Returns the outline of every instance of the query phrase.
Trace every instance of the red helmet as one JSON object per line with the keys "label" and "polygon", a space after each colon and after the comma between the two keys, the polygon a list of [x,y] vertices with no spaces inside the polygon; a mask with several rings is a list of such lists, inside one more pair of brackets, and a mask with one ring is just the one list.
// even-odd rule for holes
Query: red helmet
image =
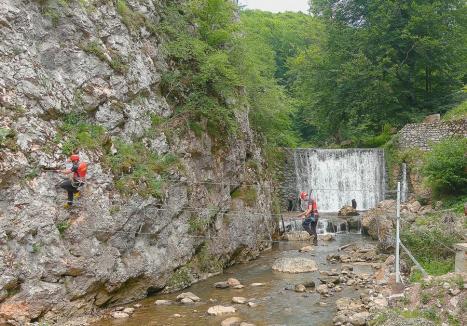
{"label": "red helmet", "polygon": [[79,155],[75,154],[72,154],[70,157],[70,161],[79,161],[80,157],[79,159]]}
{"label": "red helmet", "polygon": [[309,195],[305,192],[301,192],[300,194],[300,198],[303,200],[306,200],[308,196]]}

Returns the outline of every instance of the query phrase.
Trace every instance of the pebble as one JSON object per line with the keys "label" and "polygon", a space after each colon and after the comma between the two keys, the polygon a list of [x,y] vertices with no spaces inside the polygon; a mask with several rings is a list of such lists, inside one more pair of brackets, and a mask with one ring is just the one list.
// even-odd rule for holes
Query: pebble
{"label": "pebble", "polygon": [[182,293],[175,298],[179,301],[180,301],[185,298],[188,298],[195,302],[198,302],[202,300],[197,296],[191,292],[185,292],[187,293]]}
{"label": "pebble", "polygon": [[461,291],[461,290],[457,288],[453,289],[451,288],[449,291],[450,294],[454,296],[458,295]]}
{"label": "pebble", "polygon": [[126,307],[128,308],[124,308],[123,311],[124,313],[129,314],[133,314],[135,310],[135,308]]}
{"label": "pebble", "polygon": [[178,317],[176,318],[183,317],[179,314],[173,314],[173,317]]}
{"label": "pebble", "polygon": [[248,302],[247,305],[252,308],[256,307],[259,305],[256,303],[252,302]]}
{"label": "pebble", "polygon": [[231,287],[238,286],[236,285],[241,285],[241,284],[237,279],[233,278],[229,278],[227,281],[227,284]]}
{"label": "pebble", "polygon": [[218,282],[214,283],[214,286],[215,288],[224,289],[229,287],[229,284],[226,282]]}
{"label": "pebble", "polygon": [[307,246],[303,247],[300,249],[299,248],[299,252],[310,252],[314,250],[312,246]]}
{"label": "pebble", "polygon": [[294,291],[300,293],[307,291],[306,290],[306,289],[305,285],[301,284],[297,284],[296,286],[295,284]]}
{"label": "pebble", "polygon": [[210,315],[218,316],[219,315],[230,313],[235,313],[236,311],[237,310],[233,307],[229,306],[224,306],[218,305],[216,306],[210,307],[207,312]]}
{"label": "pebble", "polygon": [[172,301],[168,300],[156,300],[155,303],[157,305],[167,305],[172,304]]}
{"label": "pebble", "polygon": [[243,297],[233,297],[232,300],[233,303],[241,304],[245,304],[247,301],[247,299]]}
{"label": "pebble", "polygon": [[112,312],[111,316],[116,319],[121,319],[130,317],[128,316],[130,315],[121,311],[116,311]]}
{"label": "pebble", "polygon": [[234,289],[243,289],[244,287],[244,285],[241,284],[233,286]]}
{"label": "pebble", "polygon": [[319,305],[323,307],[323,306],[327,306],[329,304],[325,302],[319,302]]}
{"label": "pebble", "polygon": [[253,283],[249,285],[253,287],[263,286],[266,284],[264,283]]}
{"label": "pebble", "polygon": [[195,302],[191,299],[187,297],[180,300],[180,302],[184,304],[191,304]]}
{"label": "pebble", "polygon": [[142,306],[142,304],[136,304],[132,307],[137,308],[141,308]]}
{"label": "pebble", "polygon": [[221,322],[221,326],[231,326],[238,325],[241,321],[242,320],[238,317],[229,317]]}

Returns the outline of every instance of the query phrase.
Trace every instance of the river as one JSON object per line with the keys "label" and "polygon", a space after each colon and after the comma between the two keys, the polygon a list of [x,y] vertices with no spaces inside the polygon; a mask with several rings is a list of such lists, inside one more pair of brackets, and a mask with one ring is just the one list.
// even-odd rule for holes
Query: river
{"label": "river", "polygon": [[[263,252],[258,259],[226,269],[223,274],[202,281],[181,292],[153,296],[139,302],[142,306],[128,319],[108,319],[97,322],[93,326],[120,326],[171,325],[175,326],[188,325],[220,325],[223,319],[233,316],[239,317],[244,321],[258,325],[332,325],[332,319],[336,313],[335,301],[342,296],[355,297],[360,295],[356,288],[343,286],[343,292],[338,292],[327,298],[321,296],[314,291],[310,293],[297,293],[292,290],[284,289],[308,281],[314,281],[318,286],[319,271],[310,273],[292,274],[277,272],[270,269],[274,260],[280,257],[292,257],[296,256],[313,257],[317,263],[319,270],[339,269],[339,264],[332,264],[326,260],[326,255],[337,252],[338,247],[350,243],[369,243],[369,239],[361,235],[345,233],[337,235],[335,241],[326,242],[320,241],[320,245],[312,253],[301,253],[297,250],[310,242],[283,242],[275,243],[271,250]],[[201,302],[190,305],[175,304],[162,306],[154,304],[155,300],[162,299],[174,300],[179,293],[191,291],[201,298]],[[216,317],[207,315],[208,308],[215,305],[233,306],[237,309],[236,313]],[[246,287],[242,289],[217,289],[212,286],[216,282],[223,281],[231,277],[238,279]],[[233,304],[231,299],[236,296],[244,297],[259,304],[255,307],[251,307],[247,305]],[[367,273],[372,270],[367,266],[354,266],[354,272]],[[250,283],[266,283],[262,286],[252,287]],[[182,317],[174,317],[175,313]]]}

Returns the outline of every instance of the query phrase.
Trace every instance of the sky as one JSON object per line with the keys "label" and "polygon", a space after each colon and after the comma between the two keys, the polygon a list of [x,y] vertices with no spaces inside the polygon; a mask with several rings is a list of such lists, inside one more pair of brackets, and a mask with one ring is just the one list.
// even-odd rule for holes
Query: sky
{"label": "sky", "polygon": [[306,13],[308,9],[308,0],[239,0],[239,5],[245,5],[247,9],[258,9],[266,11],[276,12],[295,11],[301,11]]}

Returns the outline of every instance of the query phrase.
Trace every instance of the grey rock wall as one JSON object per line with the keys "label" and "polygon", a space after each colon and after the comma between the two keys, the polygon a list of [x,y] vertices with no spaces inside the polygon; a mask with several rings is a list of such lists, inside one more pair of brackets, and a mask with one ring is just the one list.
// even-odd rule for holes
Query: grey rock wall
{"label": "grey rock wall", "polygon": [[[91,1],[87,8],[82,1],[56,2],[52,7],[42,8],[41,1],[19,0],[0,0],[0,128],[15,136],[0,146],[0,324],[9,320],[18,325],[40,320],[59,325],[76,316],[89,314],[97,309],[141,298],[150,293],[173,290],[185,286],[218,270],[219,264],[225,266],[241,260],[254,257],[267,245],[264,241],[273,229],[270,207],[271,196],[259,171],[244,166],[249,159],[264,163],[249,126],[247,109],[236,114],[243,137],[231,137],[221,149],[207,134],[196,135],[192,132],[168,134],[151,126],[151,116],[172,117],[174,110],[160,93],[159,82],[168,65],[162,52],[163,36],[153,34],[144,26],[129,30],[111,1]],[[115,187],[115,177],[103,163],[103,149],[88,149],[80,154],[89,163],[90,177],[76,208],[70,211],[63,210],[66,193],[54,186],[61,180],[57,174],[46,172],[42,168],[63,168],[65,158],[61,151],[61,142],[56,139],[63,115],[74,112],[87,116],[87,122],[105,127],[110,141],[117,137],[129,142],[137,138],[156,154],[171,153],[179,157],[181,167],[170,167],[170,179],[161,199],[133,194],[124,197]],[[157,25],[164,1],[126,1],[131,9]],[[232,198],[231,193],[243,183],[254,184],[257,202],[245,203],[240,196]],[[193,221],[203,220],[204,232],[193,231]],[[98,55],[84,48],[97,44],[102,52]]]}
{"label": "grey rock wall", "polygon": [[426,123],[407,124],[398,132],[398,147],[402,149],[415,148],[423,150],[430,150],[430,144],[438,142],[448,137],[456,136],[467,137],[467,119],[462,120]]}

